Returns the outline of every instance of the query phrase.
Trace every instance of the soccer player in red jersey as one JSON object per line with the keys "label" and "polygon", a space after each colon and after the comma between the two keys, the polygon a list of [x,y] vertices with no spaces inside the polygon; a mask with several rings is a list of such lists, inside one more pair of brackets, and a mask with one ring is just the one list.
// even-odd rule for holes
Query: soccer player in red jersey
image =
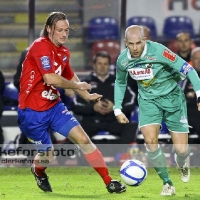
{"label": "soccer player in red jersey", "polygon": [[37,150],[40,150],[35,157],[31,170],[37,182],[38,187],[42,190],[52,192],[52,189],[45,171],[47,164],[54,160],[54,150],[49,133],[49,129],[54,132],[57,132],[66,137],[74,143],[79,145],[87,161],[99,174],[102,178],[109,193],[114,193],[112,192],[120,193],[126,191],[126,187],[118,181],[112,179],[109,173],[101,153],[94,144],[93,144],[76,119],[67,109],[63,104],[60,98],[57,88],[73,89],[77,94],[87,101],[99,101],[102,96],[96,93],[91,94],[87,91],[91,90],[91,85],[85,82],[80,82],[77,76],[72,69],[70,65],[70,50],[64,46],[68,38],[70,28],[69,23],[65,14],[61,12],[52,12],[47,19],[42,36],[34,41],[30,47],[23,65],[20,80],[19,107],[18,112],[18,120],[20,129],[27,137],[30,142],[34,145]]}

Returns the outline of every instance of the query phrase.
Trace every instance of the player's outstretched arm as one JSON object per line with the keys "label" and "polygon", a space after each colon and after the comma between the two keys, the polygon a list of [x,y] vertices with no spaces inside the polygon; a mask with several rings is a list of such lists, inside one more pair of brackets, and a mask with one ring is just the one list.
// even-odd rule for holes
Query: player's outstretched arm
{"label": "player's outstretched arm", "polygon": [[120,113],[122,114],[117,115],[116,118],[120,124],[121,123],[124,124],[129,123],[129,121],[127,117],[125,116],[123,112]]}
{"label": "player's outstretched arm", "polygon": [[91,85],[85,82],[80,82],[80,81],[76,74],[71,80],[68,80],[59,75],[54,73],[49,73],[51,74],[45,74],[43,77],[44,81],[48,84],[53,86],[57,88],[72,89],[80,96],[87,101],[99,101],[102,96],[103,95],[96,94],[98,93],[91,94],[87,91],[90,91],[91,89]]}
{"label": "player's outstretched arm", "polygon": [[83,91],[88,90],[88,91],[91,90],[91,85],[85,82],[80,82],[78,79],[77,81],[72,79],[70,80],[68,80],[57,74],[53,73],[48,73],[50,74],[45,74],[43,77],[44,80],[46,84],[51,85],[57,88],[72,89],[74,90],[75,89]]}

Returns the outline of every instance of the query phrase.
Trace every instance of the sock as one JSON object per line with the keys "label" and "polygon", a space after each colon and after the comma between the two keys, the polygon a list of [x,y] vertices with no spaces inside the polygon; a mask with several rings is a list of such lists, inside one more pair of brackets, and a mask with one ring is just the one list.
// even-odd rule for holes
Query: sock
{"label": "sock", "polygon": [[37,176],[43,176],[45,173],[45,169],[48,167],[44,167],[38,164],[38,161],[34,159],[34,170]]}
{"label": "sock", "polygon": [[190,148],[188,143],[187,148],[187,152],[184,154],[180,154],[176,152],[177,156],[177,162],[179,167],[182,168],[183,166],[183,164],[184,166],[186,162],[186,158],[189,156],[190,152]]}
{"label": "sock", "polygon": [[166,159],[164,154],[162,150],[159,145],[157,150],[153,152],[152,152],[148,150],[147,151],[147,155],[150,162],[154,167],[157,172],[159,176],[163,181],[164,186],[167,182],[168,184],[173,186],[173,184],[168,173],[167,167],[166,164]]}
{"label": "sock", "polygon": [[87,161],[98,173],[102,178],[105,184],[108,185],[112,179],[109,175],[108,169],[106,165],[102,155],[100,151],[97,149],[95,149],[92,153],[86,154],[84,154]]}

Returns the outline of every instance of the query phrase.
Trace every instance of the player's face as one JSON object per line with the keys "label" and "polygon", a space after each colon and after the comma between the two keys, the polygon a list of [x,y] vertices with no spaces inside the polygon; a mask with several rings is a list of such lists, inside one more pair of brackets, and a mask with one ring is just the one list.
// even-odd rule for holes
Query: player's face
{"label": "player's face", "polygon": [[108,73],[110,68],[109,59],[104,57],[97,57],[96,62],[93,66],[94,70],[97,75],[98,76],[103,77],[107,76]]}
{"label": "player's face", "polygon": [[51,27],[53,28],[51,30],[50,27],[48,27],[49,37],[52,42],[57,46],[60,46],[65,44],[68,38],[69,34],[69,24],[68,20],[60,20],[56,22],[55,26]]}
{"label": "player's face", "polygon": [[145,43],[145,38],[143,39],[138,35],[127,35],[126,39],[125,40],[126,45],[128,48],[133,59],[134,58],[139,58],[141,55],[144,49],[145,44],[146,42]]}
{"label": "player's face", "polygon": [[192,42],[188,34],[183,34],[185,33],[181,34],[177,40],[177,43],[179,51],[184,52],[190,51],[191,49],[191,42]]}
{"label": "player's face", "polygon": [[194,68],[199,72],[200,72],[200,50],[195,52],[194,53],[192,56],[192,63]]}

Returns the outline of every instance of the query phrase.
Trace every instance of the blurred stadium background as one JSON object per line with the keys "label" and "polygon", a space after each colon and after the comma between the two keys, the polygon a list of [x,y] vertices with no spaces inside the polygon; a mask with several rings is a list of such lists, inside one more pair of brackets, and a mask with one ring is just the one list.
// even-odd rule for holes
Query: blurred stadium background
{"label": "blurred stadium background", "polygon": [[67,14],[69,20],[71,25],[74,29],[70,35],[70,39],[66,45],[71,49],[71,63],[75,71],[82,73],[90,69],[91,62],[91,55],[100,48],[113,52],[113,65],[117,54],[124,47],[123,37],[126,26],[132,24],[141,24],[146,25],[153,31],[151,36],[153,40],[158,41],[167,45],[169,41],[173,40],[177,32],[181,30],[189,31],[197,44],[199,43],[200,21],[199,11],[200,7],[199,1],[189,0],[155,0],[151,1],[147,0],[97,0],[47,0],[0,0],[0,67],[8,79],[12,76],[15,72],[18,61],[21,53],[25,48],[31,44],[34,39],[38,37],[48,14],[53,11],[61,11]]}

